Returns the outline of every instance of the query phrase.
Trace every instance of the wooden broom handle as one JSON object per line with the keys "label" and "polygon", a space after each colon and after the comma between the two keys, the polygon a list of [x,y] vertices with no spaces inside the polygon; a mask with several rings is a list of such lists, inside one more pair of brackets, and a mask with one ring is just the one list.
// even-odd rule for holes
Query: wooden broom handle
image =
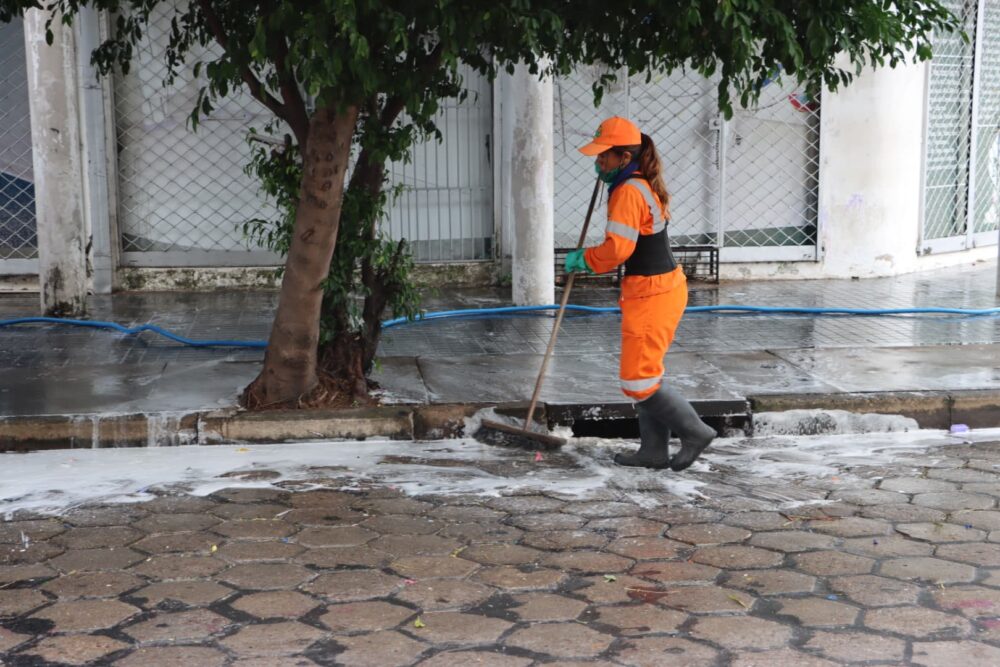
{"label": "wooden broom handle", "polygon": [[[560,327],[574,282],[576,272],[568,274],[561,302],[551,334],[550,339],[535,386],[525,421],[524,430],[528,431],[536,408],[547,370],[555,345]],[[584,245],[593,212],[599,193],[602,181],[597,177],[594,187],[582,231],[577,246],[577,250],[581,249]]]}

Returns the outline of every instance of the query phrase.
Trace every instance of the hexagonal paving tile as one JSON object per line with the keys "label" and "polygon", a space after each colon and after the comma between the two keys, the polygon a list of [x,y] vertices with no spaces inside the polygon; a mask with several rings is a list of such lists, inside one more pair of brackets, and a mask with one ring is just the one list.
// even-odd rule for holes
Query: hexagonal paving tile
{"label": "hexagonal paving tile", "polygon": [[747,590],[757,594],[766,596],[799,593],[810,593],[815,589],[816,583],[815,577],[790,570],[746,570],[730,572],[725,584],[729,586]]}
{"label": "hexagonal paving tile", "polygon": [[18,616],[48,603],[49,599],[39,591],[28,589],[0,589],[0,618]]}
{"label": "hexagonal paving tile", "polygon": [[131,572],[157,580],[193,579],[211,577],[227,567],[228,563],[219,559],[208,556],[177,554],[168,554],[164,555],[151,556],[132,568]]}
{"label": "hexagonal paving tile", "polygon": [[819,576],[829,576],[855,574],[866,574],[871,572],[876,562],[872,559],[834,551],[821,551],[794,555],[794,563],[797,568],[807,573]]}
{"label": "hexagonal paving tile", "polygon": [[321,623],[336,633],[364,631],[368,632],[391,629],[401,624],[416,613],[411,609],[381,601],[373,602],[360,602],[329,606],[326,613],[319,619]]}
{"label": "hexagonal paving tile", "polygon": [[354,570],[322,574],[305,587],[306,591],[329,599],[338,602],[357,601],[387,596],[403,586],[403,580],[374,570]]}
{"label": "hexagonal paving tile", "polygon": [[288,507],[284,505],[269,503],[241,504],[233,503],[227,503],[215,506],[209,511],[220,519],[233,521],[248,520],[271,520],[276,519],[287,514]]}
{"label": "hexagonal paving tile", "polygon": [[463,545],[456,539],[454,539],[432,535],[430,536],[386,536],[380,537],[370,542],[368,546],[378,551],[399,557],[408,556],[443,555],[448,555],[454,552]]}
{"label": "hexagonal paving tile", "polygon": [[109,637],[97,635],[72,635],[66,636],[45,637],[36,645],[22,652],[26,656],[37,656],[46,662],[62,665],[84,665],[98,660],[110,654],[129,647],[127,644]]}
{"label": "hexagonal paving tile", "polygon": [[682,665],[686,667],[712,667],[717,664],[718,652],[708,646],[685,639],[666,637],[644,637],[642,638],[625,640],[616,654],[622,664],[638,667],[664,667],[668,665]]}
{"label": "hexagonal paving tile", "polygon": [[687,525],[680,525],[670,529],[666,534],[672,539],[696,545],[707,545],[742,542],[751,536],[751,532],[745,528],[731,526],[723,524],[689,524]]}
{"label": "hexagonal paving tile", "polygon": [[883,576],[906,580],[916,580],[934,583],[965,583],[973,581],[976,575],[975,569],[971,566],[935,558],[919,557],[902,558],[885,561],[880,565],[880,572]]}
{"label": "hexagonal paving tile", "polygon": [[303,552],[304,548],[296,544],[278,541],[237,541],[224,543],[216,552],[216,557],[232,562],[237,563],[271,561],[286,561],[294,558]]}
{"label": "hexagonal paving tile", "polygon": [[504,644],[541,654],[561,658],[593,658],[604,652],[611,645],[612,637],[576,623],[550,623],[532,625],[516,631],[505,639]]}
{"label": "hexagonal paving tile", "polygon": [[751,546],[719,546],[699,548],[690,559],[695,562],[727,569],[744,569],[774,567],[780,565],[783,560],[783,554]]}
{"label": "hexagonal paving tile", "polygon": [[855,537],[888,535],[893,532],[893,525],[887,521],[858,517],[847,517],[829,521],[813,521],[810,525],[811,529],[818,532],[839,537]]}
{"label": "hexagonal paving tile", "polygon": [[691,630],[693,636],[733,650],[746,649],[769,649],[783,647],[790,641],[793,635],[792,628],[774,622],[752,617],[729,617],[710,617],[697,619]]}
{"label": "hexagonal paving tile", "polygon": [[356,526],[325,526],[323,527],[313,527],[304,529],[296,535],[296,543],[308,547],[332,547],[361,546],[380,536],[377,532]]}
{"label": "hexagonal paving tile", "polygon": [[132,547],[138,550],[151,554],[179,553],[184,552],[205,554],[210,553],[211,548],[221,541],[219,537],[211,533],[205,532],[175,532],[148,536],[134,543]]}
{"label": "hexagonal paving tile", "polygon": [[418,667],[465,667],[472,664],[478,667],[528,667],[533,661],[527,658],[519,658],[505,654],[493,653],[482,651],[457,651],[445,649],[445,651],[420,662]]}
{"label": "hexagonal paving tile", "polygon": [[460,558],[455,558],[448,556],[416,556],[399,559],[391,563],[390,568],[401,576],[417,579],[459,577],[466,577],[480,567],[477,563]]}
{"label": "hexagonal paving tile", "polygon": [[972,631],[971,623],[957,616],[919,607],[898,607],[867,610],[864,620],[865,626],[878,632],[907,635],[914,638],[935,639],[957,638],[968,636]]}
{"label": "hexagonal paving tile", "polygon": [[832,536],[803,531],[791,530],[756,533],[749,542],[753,545],[768,549],[789,553],[820,549],[829,549],[834,547],[837,540]]}
{"label": "hexagonal paving tile", "polygon": [[[242,520],[225,521],[212,527],[211,531],[232,539],[277,539],[290,536],[296,532],[297,527],[293,524],[280,520],[250,519]],[[254,507],[252,505],[239,507]]]}
{"label": "hexagonal paving tile", "polygon": [[931,542],[956,542],[979,541],[985,539],[986,532],[971,527],[959,526],[954,523],[911,523],[897,524],[896,530],[901,533],[913,539]]}
{"label": "hexagonal paving tile", "polygon": [[454,612],[428,612],[420,617],[424,627],[412,631],[427,642],[461,645],[480,645],[493,643],[512,626],[510,622],[477,614]]}
{"label": "hexagonal paving tile", "polygon": [[948,611],[955,610],[969,618],[994,617],[1000,616],[1000,591],[980,586],[974,586],[964,585],[935,590],[932,594],[937,604],[940,608]]}
{"label": "hexagonal paving tile", "polygon": [[219,579],[237,588],[248,590],[265,590],[288,589],[294,588],[315,577],[315,573],[299,565],[283,563],[255,563],[234,566],[219,575]]}
{"label": "hexagonal paving tile", "polygon": [[214,648],[193,646],[164,646],[141,648],[114,663],[115,667],[170,667],[184,665],[195,665],[199,667],[224,667],[228,656]]}
{"label": "hexagonal paving tile", "polygon": [[528,531],[572,530],[580,528],[587,522],[586,518],[558,512],[556,513],[528,514],[516,515],[509,520],[511,524]]}
{"label": "hexagonal paving tile", "polygon": [[912,540],[901,536],[892,535],[892,536],[866,537],[852,538],[843,541],[840,548],[845,552],[882,559],[895,557],[928,556],[933,553],[934,548],[931,544]]}
{"label": "hexagonal paving tile", "polygon": [[141,586],[144,582],[138,577],[127,572],[92,572],[68,574],[49,581],[42,585],[42,589],[64,599],[85,598],[110,598],[117,597],[125,592]]}
{"label": "hexagonal paving tile", "polygon": [[905,522],[942,521],[946,520],[946,513],[935,509],[910,505],[893,504],[893,505],[870,506],[862,509],[861,515],[866,518],[881,519]]}
{"label": "hexagonal paving tile", "polygon": [[116,600],[73,600],[60,602],[36,612],[31,618],[48,620],[54,623],[53,631],[58,633],[79,632],[87,632],[111,628],[141,611],[137,608]]}
{"label": "hexagonal paving tile", "polygon": [[283,621],[276,623],[246,626],[219,642],[238,657],[253,656],[272,656],[291,655],[302,652],[315,642],[323,638],[326,634],[313,627],[293,621]]}
{"label": "hexagonal paving tile", "polygon": [[616,539],[608,545],[607,550],[625,557],[640,560],[652,560],[669,559],[677,557],[679,553],[684,552],[691,548],[689,544],[659,537],[628,537]]}
{"label": "hexagonal paving tile", "polygon": [[503,590],[514,591],[550,590],[556,587],[566,578],[566,574],[557,570],[532,566],[516,567],[505,566],[505,567],[484,568],[473,575],[474,579]]}
{"label": "hexagonal paving tile", "polygon": [[615,629],[614,636],[625,637],[632,637],[650,634],[675,633],[688,618],[688,614],[645,604],[634,604],[627,606],[599,607],[595,624],[610,626]]}
{"label": "hexagonal paving tile", "polygon": [[143,537],[143,533],[127,526],[105,526],[101,527],[91,527],[73,528],[53,538],[53,542],[69,549],[86,549],[120,547],[126,546]]}
{"label": "hexagonal paving tile", "polygon": [[956,487],[954,483],[926,478],[907,477],[905,478],[891,478],[882,480],[878,488],[885,490],[894,491],[909,494],[916,494],[921,493],[954,491]]}
{"label": "hexagonal paving tile", "polygon": [[326,569],[337,569],[345,566],[350,567],[381,568],[388,564],[392,558],[390,554],[376,550],[366,546],[359,547],[344,547],[314,548],[308,549],[294,557],[295,561],[305,565],[311,565]]}
{"label": "hexagonal paving tile", "polygon": [[659,536],[663,534],[667,527],[665,524],[638,517],[613,517],[615,518],[592,519],[585,525],[588,530],[597,531],[618,537]]}
{"label": "hexagonal paving tile", "polygon": [[457,610],[478,605],[488,599],[493,593],[493,589],[480,584],[458,580],[441,579],[409,584],[395,594],[396,598],[426,611],[445,610]]}
{"label": "hexagonal paving tile", "polygon": [[16,633],[4,628],[0,628],[0,653],[6,652],[34,638],[32,635],[26,634]]}
{"label": "hexagonal paving tile", "polygon": [[475,545],[462,550],[459,555],[462,558],[486,565],[523,565],[535,563],[546,554],[537,550],[512,544],[497,544],[495,545]]}
{"label": "hexagonal paving tile", "polygon": [[996,499],[991,496],[956,492],[947,492],[945,493],[929,493],[915,495],[912,500],[913,504],[942,510],[960,510],[989,509],[995,507]]}
{"label": "hexagonal paving tile", "polygon": [[416,641],[395,631],[383,631],[363,635],[338,638],[338,643],[344,646],[346,650],[336,656],[338,664],[348,667],[404,667],[412,664],[427,649],[427,645]]}
{"label": "hexagonal paving tile", "polygon": [[572,551],[552,554],[542,559],[543,565],[559,570],[585,574],[619,573],[628,570],[633,564],[633,560],[612,554],[595,551]]}
{"label": "hexagonal paving tile", "polygon": [[521,541],[524,546],[545,550],[558,551],[576,549],[601,549],[606,547],[610,540],[607,536],[587,530],[560,530],[562,531],[529,532]]}
{"label": "hexagonal paving tile", "polygon": [[721,572],[719,568],[683,561],[667,561],[663,562],[641,562],[632,567],[629,574],[653,581],[678,584],[683,583],[710,583],[715,581]]}
{"label": "hexagonal paving tile", "polygon": [[583,612],[587,604],[578,600],[561,595],[546,593],[528,593],[512,596],[515,606],[510,609],[521,621],[537,622],[574,620]]}
{"label": "hexagonal paving tile", "polygon": [[810,627],[853,625],[859,613],[858,608],[839,602],[814,597],[780,601],[780,609],[779,614],[795,617],[803,626]]}
{"label": "hexagonal paving tile", "polygon": [[212,581],[180,581],[155,583],[137,591],[133,595],[137,598],[145,599],[145,606],[150,607],[158,605],[163,602],[169,600],[179,601],[189,606],[205,606],[222,599],[232,594],[233,590]]}
{"label": "hexagonal paving tile", "polygon": [[262,619],[275,618],[298,618],[320,605],[320,601],[296,591],[268,591],[243,596],[230,604],[234,608]]}
{"label": "hexagonal paving tile", "polygon": [[838,663],[813,656],[791,649],[780,649],[768,651],[746,653],[736,656],[731,664],[731,667],[836,667]]}
{"label": "hexagonal paving tile", "polygon": [[382,535],[427,535],[435,533],[443,527],[443,522],[429,517],[420,517],[408,515],[385,515],[372,517],[362,522],[361,526]]}
{"label": "hexagonal paving tile", "polygon": [[753,597],[742,591],[714,586],[685,586],[669,589],[651,597],[646,601],[657,602],[663,605],[684,611],[696,613],[719,613],[726,612],[743,614],[752,609],[756,601]]}
{"label": "hexagonal paving tile", "polygon": [[151,535],[162,533],[185,532],[204,530],[220,522],[218,518],[210,514],[202,513],[170,513],[166,514],[152,514],[134,523],[133,527]]}
{"label": "hexagonal paving tile", "polygon": [[963,543],[961,544],[945,544],[938,546],[935,552],[936,557],[947,560],[967,563],[982,567],[1000,567],[1000,544],[980,543]]}
{"label": "hexagonal paving tile", "polygon": [[829,580],[830,589],[842,594],[858,603],[869,607],[890,606],[916,603],[921,591],[920,587],[894,579],[868,575],[840,577]]}
{"label": "hexagonal paving tile", "polygon": [[[1000,530],[1000,512],[985,510],[964,510],[956,512],[950,514],[948,518],[953,523],[964,527],[967,526],[987,531],[991,531]],[[943,522],[944,518],[934,520]]]}
{"label": "hexagonal paving tile", "polygon": [[125,633],[139,642],[146,643],[165,641],[200,641],[221,633],[233,623],[227,619],[205,608],[174,613],[157,613],[148,619],[124,629]]}
{"label": "hexagonal paving tile", "polygon": [[914,642],[912,650],[912,664],[922,667],[952,667],[956,665],[995,665],[1000,664],[1000,649],[982,643],[969,641],[947,642]]}
{"label": "hexagonal paving tile", "polygon": [[902,664],[906,645],[905,641],[894,638],[857,632],[840,633],[824,632],[816,632],[804,647],[808,651],[817,652],[830,659],[848,662],[879,661],[891,661]]}
{"label": "hexagonal paving tile", "polygon": [[64,572],[81,571],[117,570],[126,568],[145,559],[145,556],[129,548],[110,548],[104,549],[70,550],[48,561],[50,565]]}

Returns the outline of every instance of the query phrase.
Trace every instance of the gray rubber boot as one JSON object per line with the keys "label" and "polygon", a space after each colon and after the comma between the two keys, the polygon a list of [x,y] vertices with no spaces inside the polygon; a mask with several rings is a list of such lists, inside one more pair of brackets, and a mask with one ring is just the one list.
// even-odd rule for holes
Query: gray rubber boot
{"label": "gray rubber boot", "polygon": [[716,431],[702,421],[690,403],[676,390],[663,384],[657,392],[643,402],[663,424],[679,438],[682,446],[680,451],[670,460],[670,468],[675,471],[682,471],[690,466],[717,435]]}
{"label": "gray rubber boot", "polygon": [[615,464],[632,467],[643,467],[655,469],[663,469],[669,466],[670,462],[668,446],[670,431],[646,405],[645,401],[636,404],[640,435],[640,448],[633,454],[616,454],[614,458]]}

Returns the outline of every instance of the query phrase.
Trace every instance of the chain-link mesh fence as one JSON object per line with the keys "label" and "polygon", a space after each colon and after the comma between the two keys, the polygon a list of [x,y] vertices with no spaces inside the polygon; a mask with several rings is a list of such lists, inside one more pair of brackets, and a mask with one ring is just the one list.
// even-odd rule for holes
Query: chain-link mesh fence
{"label": "chain-link mesh fence", "polygon": [[[937,33],[933,37],[934,53],[931,61],[928,86],[924,194],[923,240],[933,240],[957,236],[966,232],[968,198],[971,107],[973,79],[974,45],[956,33]],[[971,36],[975,36],[977,0],[945,0],[944,5],[962,20],[964,30]]]}
{"label": "chain-link mesh fence", "polygon": [[[241,90],[218,102],[216,108],[194,133],[187,124],[202,82],[185,73],[173,86],[162,86],[166,68],[162,55],[169,36],[169,7],[155,10],[147,34],[127,75],[118,74],[115,80],[119,182],[119,205],[122,246],[128,257],[155,255],[164,265],[185,264],[195,255],[211,263],[223,263],[226,256],[244,257],[249,245],[242,232],[243,223],[254,218],[273,220],[279,216],[273,205],[259,194],[258,184],[243,172],[251,156],[245,139],[251,126],[260,129],[272,118],[265,107]],[[404,186],[383,227],[392,239],[407,238],[418,261],[448,261],[492,258],[492,225],[493,182],[489,155],[492,127],[491,85],[470,70],[465,73],[470,95],[466,101],[445,101],[437,119],[445,141],[431,141],[414,147],[409,162],[390,165],[391,182]],[[277,260],[264,254],[259,261]]]}
{"label": "chain-link mesh fence", "polygon": [[976,161],[974,167],[976,176],[974,230],[978,233],[997,231],[1000,220],[1000,0],[985,0],[982,14],[983,24],[977,32],[977,39],[981,39],[977,91],[979,96],[976,123]]}
{"label": "chain-link mesh fence", "polygon": [[[243,172],[251,156],[246,140],[250,127],[261,129],[271,119],[270,113],[247,93],[238,91],[217,102],[215,111],[203,119],[196,133],[191,130],[188,121],[203,82],[193,78],[190,65],[172,86],[163,86],[166,70],[164,51],[169,37],[171,9],[168,3],[157,5],[142,44],[138,47],[129,73],[115,75],[119,217],[122,248],[124,252],[167,253],[182,264],[184,254],[194,251],[246,251],[248,247],[241,225],[253,218],[275,219],[278,214],[274,207],[260,196],[257,183]],[[174,263],[169,256],[164,263]]]}
{"label": "chain-link mesh fence", "polygon": [[3,272],[4,260],[22,260],[37,258],[37,244],[30,116],[23,26],[19,18],[8,24],[0,23],[0,272]]}
{"label": "chain-link mesh fence", "polygon": [[[629,117],[653,138],[664,163],[667,185],[672,194],[670,234],[674,246],[718,245],[721,238],[727,248],[814,246],[816,238],[819,126],[818,105],[776,80],[764,89],[756,109],[738,111],[732,120],[724,123],[717,109],[717,81],[683,70],[666,75],[623,77],[607,91],[599,108],[593,106],[592,84],[603,74],[601,69],[583,68],[555,82],[554,121],[556,164],[556,247],[575,246],[593,182],[591,161],[579,155],[575,148],[587,142],[602,119],[615,114]],[[587,241],[598,242],[604,231],[596,224]]]}

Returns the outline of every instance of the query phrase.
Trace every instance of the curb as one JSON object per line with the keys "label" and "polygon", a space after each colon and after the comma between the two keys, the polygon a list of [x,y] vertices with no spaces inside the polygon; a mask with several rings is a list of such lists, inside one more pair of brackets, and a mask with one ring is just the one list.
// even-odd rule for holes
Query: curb
{"label": "curb", "polygon": [[899,391],[833,394],[779,394],[748,397],[752,413],[777,412],[799,409],[810,409],[843,410],[849,412],[899,415],[914,419],[922,429],[948,429],[953,424],[965,424],[972,428],[990,428],[1000,426],[1000,390],[985,390],[929,391]]}
{"label": "curb", "polygon": [[[364,440],[370,438],[401,440],[432,440],[465,437],[465,419],[485,408],[494,407],[498,413],[523,419],[528,407],[525,403],[496,404],[456,404],[398,405],[336,410],[242,412],[235,409],[149,414],[15,416],[0,418],[0,452],[45,449],[227,444],[314,440]],[[752,432],[752,417],[754,413],[809,409],[844,410],[849,412],[901,415],[915,419],[921,428],[946,429],[958,422],[975,429],[1000,426],[1000,390],[965,390],[826,394],[781,394],[752,396],[744,400],[694,401],[699,412],[712,426]],[[551,426],[572,426],[577,435],[612,437],[635,437],[635,409],[630,402],[576,404],[539,404],[538,420]]]}

